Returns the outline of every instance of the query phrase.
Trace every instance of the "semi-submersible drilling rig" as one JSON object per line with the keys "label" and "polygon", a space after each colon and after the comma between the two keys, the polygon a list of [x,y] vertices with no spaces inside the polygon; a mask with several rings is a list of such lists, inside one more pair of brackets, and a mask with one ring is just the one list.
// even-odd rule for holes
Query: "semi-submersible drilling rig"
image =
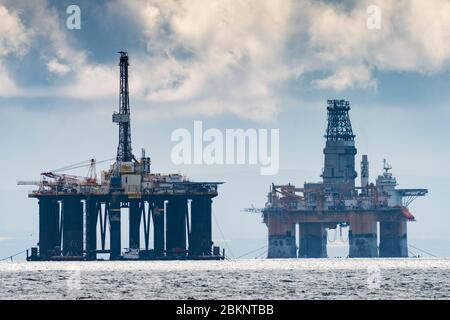
{"label": "semi-submersible drilling rig", "polygon": [[[145,156],[145,150],[138,161],[132,153],[128,77],[129,60],[127,52],[120,52],[120,85],[119,112],[113,114],[112,121],[119,125],[119,142],[115,162],[108,171],[103,171],[98,183],[95,172],[95,160],[90,160],[88,177],[81,177],[53,172],[42,173],[43,179],[37,182],[18,182],[22,185],[38,185],[38,190],[30,192],[29,197],[39,199],[39,237],[38,248],[32,248],[29,260],[96,260],[99,254],[109,254],[110,260],[128,259],[224,259],[224,254],[212,243],[212,199],[218,195],[217,189],[220,182],[193,182],[178,174],[164,175],[150,172],[150,158]],[[129,212],[129,249],[122,255],[121,234],[122,208],[127,208]],[[149,249],[151,229],[153,233],[153,248]],[[80,168],[84,164],[78,164],[64,169]],[[144,246],[141,246],[141,229],[143,229]],[[102,249],[96,247],[99,241]]]}
{"label": "semi-submersible drilling rig", "polygon": [[[377,177],[375,184],[369,182],[369,166],[367,154],[362,156],[361,169],[361,186],[355,186],[356,173],[355,168],[355,156],[357,152],[349,114],[349,102],[344,100],[329,100],[327,104],[328,116],[328,124],[325,136],[326,140],[324,151],[324,168],[321,176],[324,181],[316,183],[305,183],[302,189],[291,184],[285,185],[272,185],[265,208],[262,209],[263,221],[268,226],[268,258],[327,258],[327,229],[349,226],[349,257],[408,257],[407,236],[407,222],[415,219],[408,209],[408,205],[417,197],[427,194],[427,189],[396,189],[397,182],[390,172],[391,168],[385,161],[383,173]],[[297,254],[296,224],[299,224],[299,249]],[[379,223],[380,242],[377,246],[377,223]]]}

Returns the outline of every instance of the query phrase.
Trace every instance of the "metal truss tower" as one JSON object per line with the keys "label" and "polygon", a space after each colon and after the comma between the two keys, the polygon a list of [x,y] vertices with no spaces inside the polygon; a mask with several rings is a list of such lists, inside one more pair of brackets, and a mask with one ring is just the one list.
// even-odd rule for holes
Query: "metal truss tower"
{"label": "metal truss tower", "polygon": [[349,116],[349,109],[350,111],[349,101],[341,100],[327,100],[328,120],[328,124],[326,133],[324,137],[329,141],[353,141],[355,136],[352,131],[352,128]]}
{"label": "metal truss tower", "polygon": [[119,113],[114,113],[112,118],[114,123],[118,123],[119,127],[119,142],[117,150],[117,163],[133,161],[134,157],[132,153],[131,142],[130,112],[129,97],[128,74],[128,68],[129,64],[128,59],[128,53],[120,50],[120,64],[119,62],[120,70],[120,83],[119,106]]}

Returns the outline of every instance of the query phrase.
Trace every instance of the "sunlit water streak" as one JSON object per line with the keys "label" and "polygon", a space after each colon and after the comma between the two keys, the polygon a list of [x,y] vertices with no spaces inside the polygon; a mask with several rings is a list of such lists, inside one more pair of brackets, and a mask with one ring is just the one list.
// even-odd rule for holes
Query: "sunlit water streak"
{"label": "sunlit water streak", "polygon": [[272,260],[196,261],[86,262],[58,262],[0,263],[0,299],[450,299],[450,259],[411,259],[294,259]]}

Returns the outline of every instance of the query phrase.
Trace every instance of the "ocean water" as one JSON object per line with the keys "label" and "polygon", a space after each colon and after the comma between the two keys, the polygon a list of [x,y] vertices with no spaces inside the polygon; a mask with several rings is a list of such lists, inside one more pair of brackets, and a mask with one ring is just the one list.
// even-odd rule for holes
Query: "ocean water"
{"label": "ocean water", "polygon": [[83,262],[0,262],[0,299],[450,299],[450,259],[438,259],[410,258],[408,259],[287,259],[265,260],[261,259],[221,261],[195,261]]}

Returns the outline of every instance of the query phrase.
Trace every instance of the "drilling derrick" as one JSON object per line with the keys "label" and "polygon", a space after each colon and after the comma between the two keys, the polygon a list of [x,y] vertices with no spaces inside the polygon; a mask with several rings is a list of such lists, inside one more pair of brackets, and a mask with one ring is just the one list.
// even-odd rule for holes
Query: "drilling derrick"
{"label": "drilling derrick", "polygon": [[357,175],[355,169],[355,156],[357,152],[354,140],[355,136],[353,133],[349,115],[350,106],[348,101],[342,100],[327,100],[328,122],[326,133],[324,137],[326,138],[326,145],[324,149],[324,170],[322,175],[325,188],[329,188],[331,192],[336,193],[350,194],[355,186],[355,179]]}
{"label": "drilling derrick", "polygon": [[112,121],[119,125],[119,142],[117,150],[117,162],[119,165],[123,162],[131,162],[134,158],[132,153],[131,142],[130,111],[129,98],[128,73],[128,68],[129,64],[128,59],[128,53],[120,50],[120,64],[119,62],[120,70],[120,81],[119,104],[119,112],[113,114]]}

